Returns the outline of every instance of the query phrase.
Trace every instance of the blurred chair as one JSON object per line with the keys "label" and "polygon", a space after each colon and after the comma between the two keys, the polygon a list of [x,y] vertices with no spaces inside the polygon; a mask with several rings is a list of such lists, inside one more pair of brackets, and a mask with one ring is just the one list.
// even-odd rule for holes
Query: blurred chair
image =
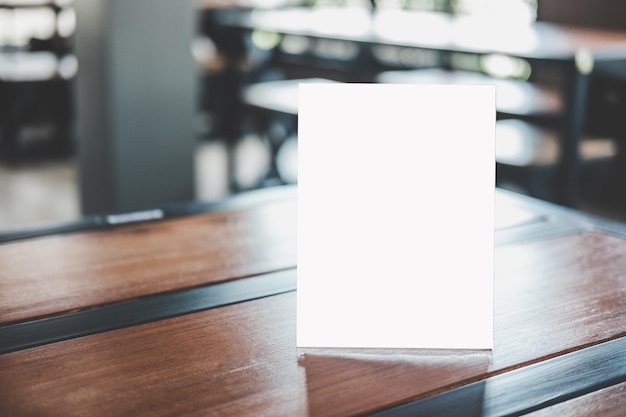
{"label": "blurred chair", "polygon": [[[551,199],[553,193],[550,184],[559,162],[560,143],[556,120],[560,117],[564,104],[558,90],[552,87],[520,80],[495,78],[481,73],[456,70],[432,69],[420,69],[416,70],[392,71],[382,72],[377,78],[377,82],[388,83],[474,84],[496,84],[496,146],[497,184],[522,188],[525,192],[538,198]],[[610,161],[617,153],[615,143],[609,139],[598,138],[592,139],[586,138],[580,146],[580,155],[585,164]]]}
{"label": "blurred chair", "polygon": [[291,79],[261,82],[252,84],[244,88],[242,94],[242,101],[245,107],[244,112],[244,118],[248,128],[260,135],[267,144],[271,154],[269,170],[261,186],[289,183],[281,173],[281,169],[278,163],[282,147],[288,139],[297,137],[298,91],[299,83],[329,83],[334,81],[322,78],[306,78],[304,79]]}
{"label": "blurred chair", "polygon": [[[617,196],[619,206],[626,207],[626,198],[621,192],[626,174],[626,63],[610,65],[597,65],[591,78],[587,119],[587,130],[595,134],[609,136],[615,139],[619,149],[613,168],[612,177],[608,179],[607,191],[603,194],[612,194]],[[537,21],[549,22],[571,26],[590,28],[601,30],[626,31],[626,3],[622,0],[581,0],[574,2],[563,0],[542,0],[538,2]]]}
{"label": "blurred chair", "polygon": [[[9,12],[5,17],[5,22],[14,20],[18,18],[22,9],[33,11],[50,9],[49,18],[52,32],[49,37],[40,38],[35,28],[31,28],[33,32],[17,31],[7,39],[10,43],[0,44],[0,157],[11,160],[18,160],[31,157],[66,156],[73,152],[73,79],[77,69],[77,62],[72,53],[72,44],[71,33],[65,33],[60,29],[59,20],[67,17],[71,8],[43,0],[39,2],[16,2],[0,3],[0,9]],[[16,20],[14,27],[20,27]]]}
{"label": "blurred chair", "polygon": [[[60,156],[70,155],[73,150],[73,134],[72,121],[73,117],[72,80],[61,77],[56,71],[57,59],[51,55],[42,55],[43,60],[33,55],[10,53],[8,57],[0,53],[0,110],[0,126],[1,132],[0,147],[2,156],[9,159],[21,159],[37,156]],[[10,70],[18,66],[17,71]]]}
{"label": "blurred chair", "polygon": [[[554,130],[534,125],[525,121],[514,119],[506,119],[496,121],[496,169],[497,185],[505,187],[522,188],[525,192],[538,198],[549,199],[554,192],[552,183],[559,160],[560,149],[558,136]],[[580,143],[579,150],[584,166],[588,170],[609,164],[613,161],[617,154],[617,147],[614,141],[606,138],[600,138],[587,137]]]}

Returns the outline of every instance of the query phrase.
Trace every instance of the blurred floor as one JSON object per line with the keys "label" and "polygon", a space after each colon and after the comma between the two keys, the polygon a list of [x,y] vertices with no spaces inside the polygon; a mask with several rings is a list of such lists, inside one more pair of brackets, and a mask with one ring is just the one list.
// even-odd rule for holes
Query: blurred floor
{"label": "blurred floor", "polygon": [[67,160],[39,161],[30,163],[5,165],[0,164],[0,230],[12,230],[27,227],[71,221],[80,217],[76,163],[72,158]]}

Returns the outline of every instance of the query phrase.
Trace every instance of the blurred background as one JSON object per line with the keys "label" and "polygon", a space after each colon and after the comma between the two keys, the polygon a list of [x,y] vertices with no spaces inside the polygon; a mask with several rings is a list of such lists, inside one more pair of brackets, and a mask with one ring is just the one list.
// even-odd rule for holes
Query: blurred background
{"label": "blurred background", "polygon": [[[189,201],[212,202],[243,191],[297,182],[297,84],[302,80],[324,82],[424,83],[495,83],[498,87],[496,143],[497,185],[509,189],[618,220],[626,219],[620,146],[626,117],[626,3],[615,0],[572,2],[559,0],[247,0],[0,0],[0,233],[74,221],[86,215],[127,212]],[[579,134],[575,167],[565,158],[564,142]],[[573,172],[573,184],[563,182],[563,172]]]}

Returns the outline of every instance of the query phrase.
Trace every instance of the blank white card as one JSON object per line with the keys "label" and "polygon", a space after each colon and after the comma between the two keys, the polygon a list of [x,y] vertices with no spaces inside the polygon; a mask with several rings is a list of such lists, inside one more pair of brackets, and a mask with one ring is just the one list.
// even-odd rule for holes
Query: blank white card
{"label": "blank white card", "polygon": [[495,86],[485,85],[301,84],[299,90],[299,119],[297,347],[491,349],[493,345],[493,282],[495,149]]}

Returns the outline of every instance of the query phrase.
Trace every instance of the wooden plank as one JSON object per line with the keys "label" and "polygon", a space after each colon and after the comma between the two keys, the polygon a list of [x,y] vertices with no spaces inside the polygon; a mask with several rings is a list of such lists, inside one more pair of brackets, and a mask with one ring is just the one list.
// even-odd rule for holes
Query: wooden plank
{"label": "wooden plank", "polygon": [[288,268],[295,267],[296,261],[295,235],[296,231],[296,215],[295,200],[285,200],[242,211],[207,214],[157,222],[122,226],[113,230],[47,237],[9,243],[0,246],[0,323],[8,323],[130,299],[141,296],[180,289]]}
{"label": "wooden plank", "polygon": [[306,408],[305,373],[298,365],[295,347],[294,324],[295,296],[292,293],[134,327],[95,335],[0,356],[2,375],[0,379],[0,415],[153,415],[208,415],[242,415],[262,415],[275,407],[286,415],[302,415]]}
{"label": "wooden plank", "polygon": [[[106,230],[50,236],[2,244],[0,250],[0,325],[96,306],[161,292],[171,291],[243,276],[258,274],[296,266],[296,205],[294,189],[285,190],[269,191],[231,201],[230,207],[237,206],[239,200],[243,201],[239,210],[203,214],[163,221],[133,224]],[[524,199],[497,190],[496,242],[503,243],[565,234],[581,228],[574,222],[556,221],[547,217],[548,208],[533,209],[533,204],[519,205]],[[263,203],[256,209],[245,201]],[[192,211],[205,208],[186,207]],[[217,209],[230,206],[216,205]]]}
{"label": "wooden plank", "polygon": [[78,312],[8,325],[0,327],[0,354],[83,336],[135,325],[204,310],[292,291],[296,290],[296,276],[295,269],[258,275],[248,278],[228,281],[190,289],[147,296],[127,302],[112,304],[95,309],[84,310]]}
{"label": "wooden plank", "polygon": [[522,415],[587,395],[626,381],[626,338],[621,338],[559,356],[530,366],[524,367],[433,396],[379,411],[369,417],[428,417],[438,415],[444,415],[448,417],[492,417]]}
{"label": "wooden plank", "polygon": [[[558,329],[558,338],[563,337],[570,340],[578,346],[600,340],[605,340],[626,334],[626,276],[623,272],[626,268],[626,240],[616,237],[594,232],[587,232],[563,237],[502,247],[496,250],[495,315],[496,325],[504,330],[494,334],[496,348],[508,338],[516,338],[517,331],[529,331],[525,336],[530,340],[541,340],[536,344],[520,341],[519,345],[511,346],[508,355],[522,358],[534,351],[533,356],[539,356],[544,343],[561,343],[553,332]],[[494,365],[499,366],[494,355]]]}
{"label": "wooden plank", "polygon": [[497,249],[495,324],[495,346],[492,352],[390,351],[336,351],[298,354],[295,345],[295,294],[291,293],[57,343],[12,353],[0,355],[0,415],[56,414],[61,415],[128,415],[132,414],[169,415],[301,415],[334,416],[364,413],[432,395],[626,335],[626,247],[624,239],[595,233],[583,233],[544,241],[510,245]]}
{"label": "wooden plank", "polygon": [[546,221],[546,216],[539,211],[520,206],[520,199],[518,195],[507,192],[498,189],[495,194],[494,228],[498,231],[526,225],[533,223],[542,222]]}
{"label": "wooden plank", "polygon": [[553,416],[568,417],[593,417],[597,416],[610,417],[623,417],[626,412],[626,383],[622,383],[589,394],[575,399],[552,406],[526,415],[529,417],[549,417]]}
{"label": "wooden plank", "polygon": [[588,228],[589,221],[581,218],[581,214],[574,211],[515,193],[497,189],[495,196],[495,243],[496,247],[521,241],[545,239],[581,232]]}

